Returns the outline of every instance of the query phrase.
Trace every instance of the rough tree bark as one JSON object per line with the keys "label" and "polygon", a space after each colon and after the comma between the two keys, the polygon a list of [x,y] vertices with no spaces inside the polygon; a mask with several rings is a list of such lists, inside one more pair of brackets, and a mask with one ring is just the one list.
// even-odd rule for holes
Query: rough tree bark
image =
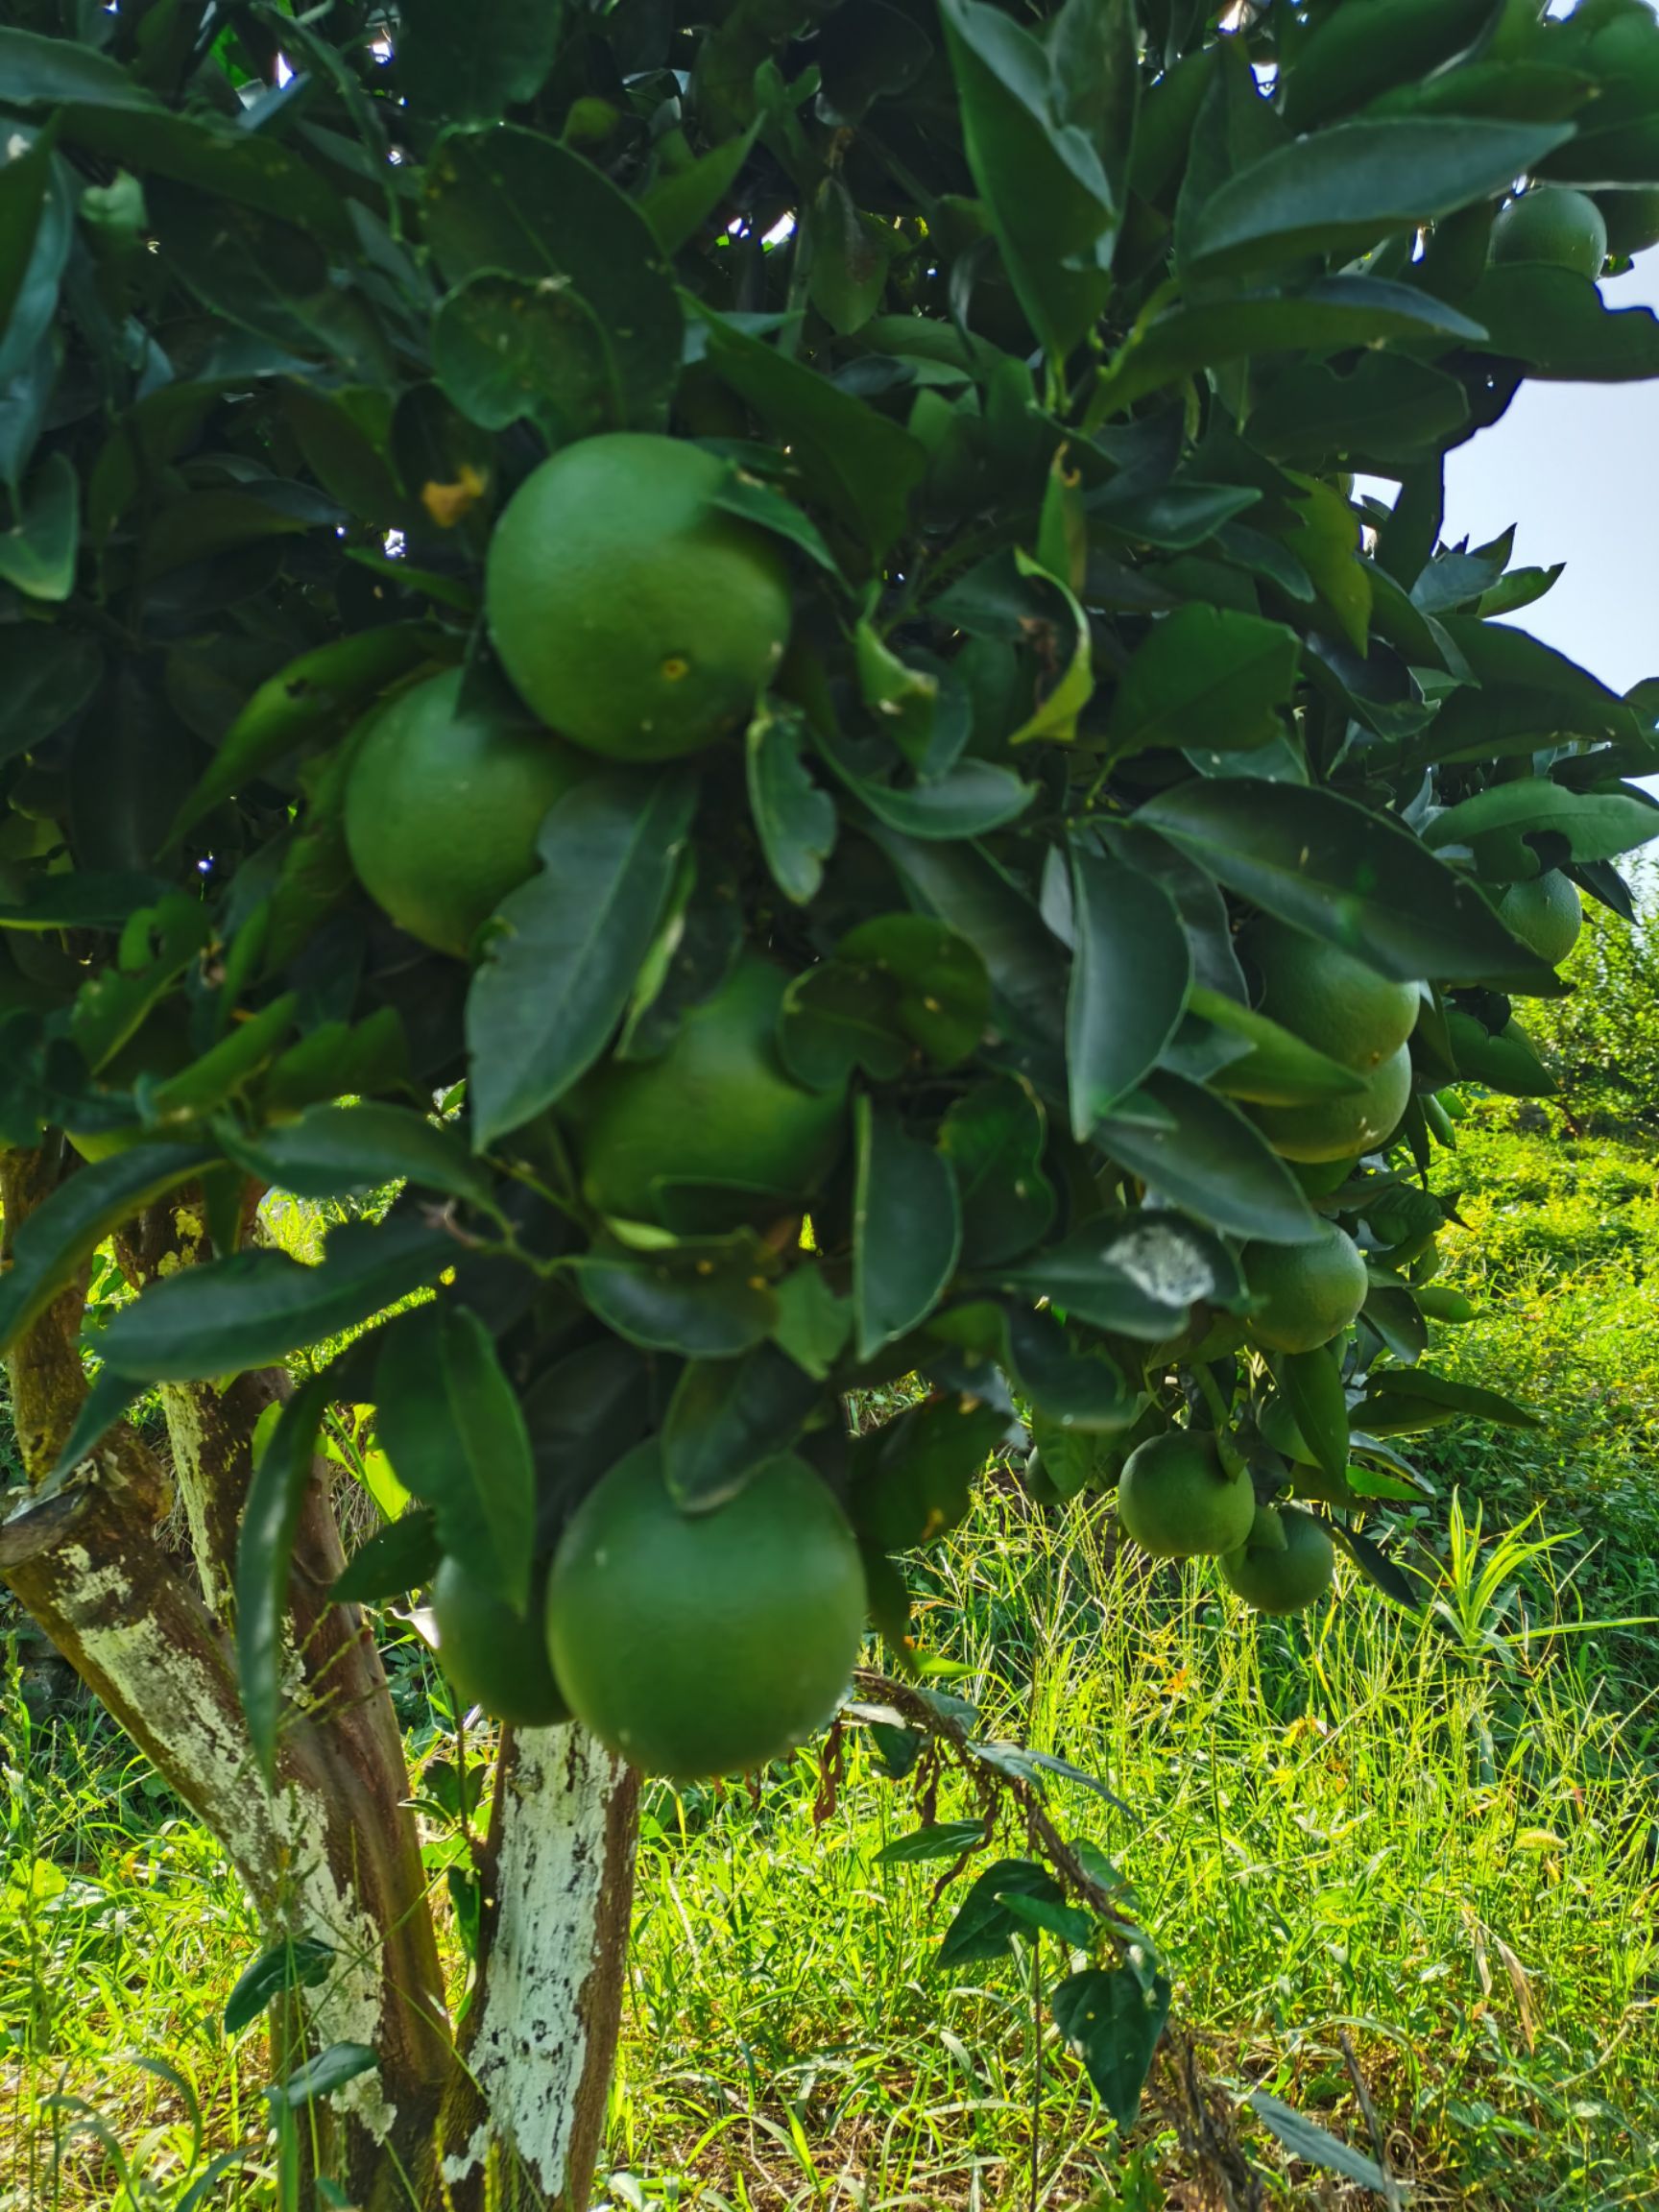
{"label": "rough tree bark", "polygon": [[[270,1372],[165,1390],[171,1469],[122,1423],[53,1495],[28,1491],[0,1525],[0,1578],[224,1846],[272,1938],[316,1936],[335,1952],[327,1983],[303,1994],[303,2037],[312,2052],[344,2041],[373,2047],[379,2062],[310,2115],[306,2141],[366,2212],[511,2205],[515,2212],[584,2212],[602,2128],[623,1988],[635,1831],[634,1779],[573,1727],[533,1732],[504,1742],[481,1867],[484,1902],[476,1993],[459,2039],[449,2018],[401,1740],[373,1637],[357,1608],[329,1604],[326,1593],[345,1563],[324,1462],[316,1468],[296,1548],[289,1610],[297,1676],[273,1786],[262,1779],[242,1721],[230,1638],[231,1571],[253,1426],[289,1382]],[[76,1286],[45,1311],[8,1355],[14,1425],[26,1472],[36,1486],[66,1440],[87,1387],[79,1346],[84,1287]],[[135,1281],[202,1257],[200,1213],[177,1197],[136,1223],[118,1250]],[[0,1155],[6,1262],[12,1235],[62,1171],[49,1152]],[[178,1484],[196,1573],[181,1572],[160,1540]]]}

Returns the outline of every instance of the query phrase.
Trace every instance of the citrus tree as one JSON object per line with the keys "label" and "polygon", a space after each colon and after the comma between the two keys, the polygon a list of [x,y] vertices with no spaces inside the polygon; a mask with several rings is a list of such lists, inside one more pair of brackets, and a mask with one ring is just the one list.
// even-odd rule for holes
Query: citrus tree
{"label": "citrus tree", "polygon": [[[1548,22],[1534,1],[733,0],[714,9],[411,0],[293,12],[269,0],[14,0],[0,37],[0,1127],[6,1250],[0,1318],[25,1482],[0,1527],[0,1574],[229,1853],[271,1935],[233,2012],[273,2006],[278,2119],[297,2115],[328,2202],[583,2205],[617,2026],[636,1781],[753,1769],[812,1737],[837,1710],[872,1620],[902,1672],[910,1656],[902,1555],[953,1524],[998,1450],[1043,1502],[1117,1489],[1125,1530],[1158,1556],[1210,1555],[1248,1605],[1288,1611],[1325,1597],[1340,1551],[1351,1602],[1412,1597],[1365,1517],[1414,1480],[1394,1439],[1454,1418],[1527,1418],[1427,1361],[1440,1206],[1425,1177],[1462,1080],[1525,1094],[1548,1083],[1512,1004],[1555,994],[1584,897],[1625,909],[1616,859],[1652,832],[1653,717],[1509,622],[1553,577],[1441,537],[1442,461],[1533,376],[1593,381],[1659,373],[1659,323],[1604,303],[1596,279],[1659,234],[1659,25],[1640,0],[1591,0]],[[428,1607],[457,1695],[505,1722],[490,1827],[469,1877],[470,2000],[451,2019],[373,1609]],[[998,1862],[962,1907],[953,1956],[993,1957],[1025,1924],[1094,1955],[1051,2000],[1102,2093],[1132,2113],[1167,2003],[1151,1936],[1114,1917],[1090,1860],[1031,1813],[1052,1863]],[[408,1505],[347,1560],[322,1443],[333,1407],[366,1407]],[[302,1263],[260,1228],[267,1190],[331,1203],[322,1257]],[[933,1717],[967,1757],[959,1714],[904,1688],[861,1707],[889,1747]],[[84,1330],[93,1255],[109,1249],[135,1295]],[[854,1430],[846,1408],[880,1383],[897,1416]],[[158,1390],[170,1451],[129,1416]]]}

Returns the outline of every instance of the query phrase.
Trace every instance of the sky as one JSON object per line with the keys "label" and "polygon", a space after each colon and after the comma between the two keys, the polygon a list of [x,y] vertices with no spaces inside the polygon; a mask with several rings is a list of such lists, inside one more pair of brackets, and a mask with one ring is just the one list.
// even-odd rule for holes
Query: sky
{"label": "sky", "polygon": [[[1566,570],[1547,596],[1511,618],[1623,693],[1659,668],[1659,383],[1598,385],[1525,382],[1502,421],[1448,455],[1444,541],[1480,544],[1516,523],[1515,565],[1547,566],[1565,560]],[[1639,258],[1630,274],[1601,283],[1607,308],[1659,307],[1659,248]]]}

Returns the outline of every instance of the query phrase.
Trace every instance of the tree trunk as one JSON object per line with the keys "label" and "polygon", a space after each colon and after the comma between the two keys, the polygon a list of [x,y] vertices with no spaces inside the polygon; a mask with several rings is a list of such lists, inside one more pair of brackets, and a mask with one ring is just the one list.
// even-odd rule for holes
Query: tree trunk
{"label": "tree trunk", "polygon": [[[309,1936],[334,1953],[326,1982],[301,1995],[300,2051],[287,2050],[278,2071],[335,2042],[372,2047],[378,2064],[303,2116],[300,2132],[318,2173],[332,2173],[365,2212],[584,2212],[603,2126],[623,1987],[635,1834],[635,1778],[572,1726],[505,1739],[489,1835],[481,1853],[483,1897],[477,1985],[459,2043],[451,2029],[399,1730],[373,1638],[358,1609],[327,1600],[345,1559],[321,1461],[301,1514],[289,1593],[294,1682],[272,1785],[252,1755],[237,1694],[230,1623],[234,1551],[255,1421],[289,1386],[286,1375],[249,1374],[226,1386],[171,1384],[163,1395],[175,1465],[171,1475],[125,1423],[53,1494],[25,1493],[0,1524],[0,1578],[228,1853],[272,1941]],[[15,1432],[32,1481],[53,1465],[87,1390],[79,1346],[84,1295],[71,1288],[8,1352]],[[170,1220],[143,1222],[121,1255],[133,1273],[195,1259],[201,1233],[177,1201]],[[57,1180],[58,1165],[41,1154],[0,1155],[6,1241]],[[197,1576],[180,1571],[159,1539],[176,1489],[182,1494]]]}

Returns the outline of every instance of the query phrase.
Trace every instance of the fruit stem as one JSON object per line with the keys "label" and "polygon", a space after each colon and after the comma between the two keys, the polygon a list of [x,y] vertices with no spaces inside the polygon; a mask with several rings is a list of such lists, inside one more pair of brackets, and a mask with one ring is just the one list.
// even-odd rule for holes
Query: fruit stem
{"label": "fruit stem", "polygon": [[1232,1443],[1228,1429],[1229,1409],[1212,1372],[1208,1367],[1200,1365],[1190,1371],[1214,1423],[1214,1437],[1217,1455],[1224,1470],[1231,1479],[1244,1472],[1245,1462]]}

